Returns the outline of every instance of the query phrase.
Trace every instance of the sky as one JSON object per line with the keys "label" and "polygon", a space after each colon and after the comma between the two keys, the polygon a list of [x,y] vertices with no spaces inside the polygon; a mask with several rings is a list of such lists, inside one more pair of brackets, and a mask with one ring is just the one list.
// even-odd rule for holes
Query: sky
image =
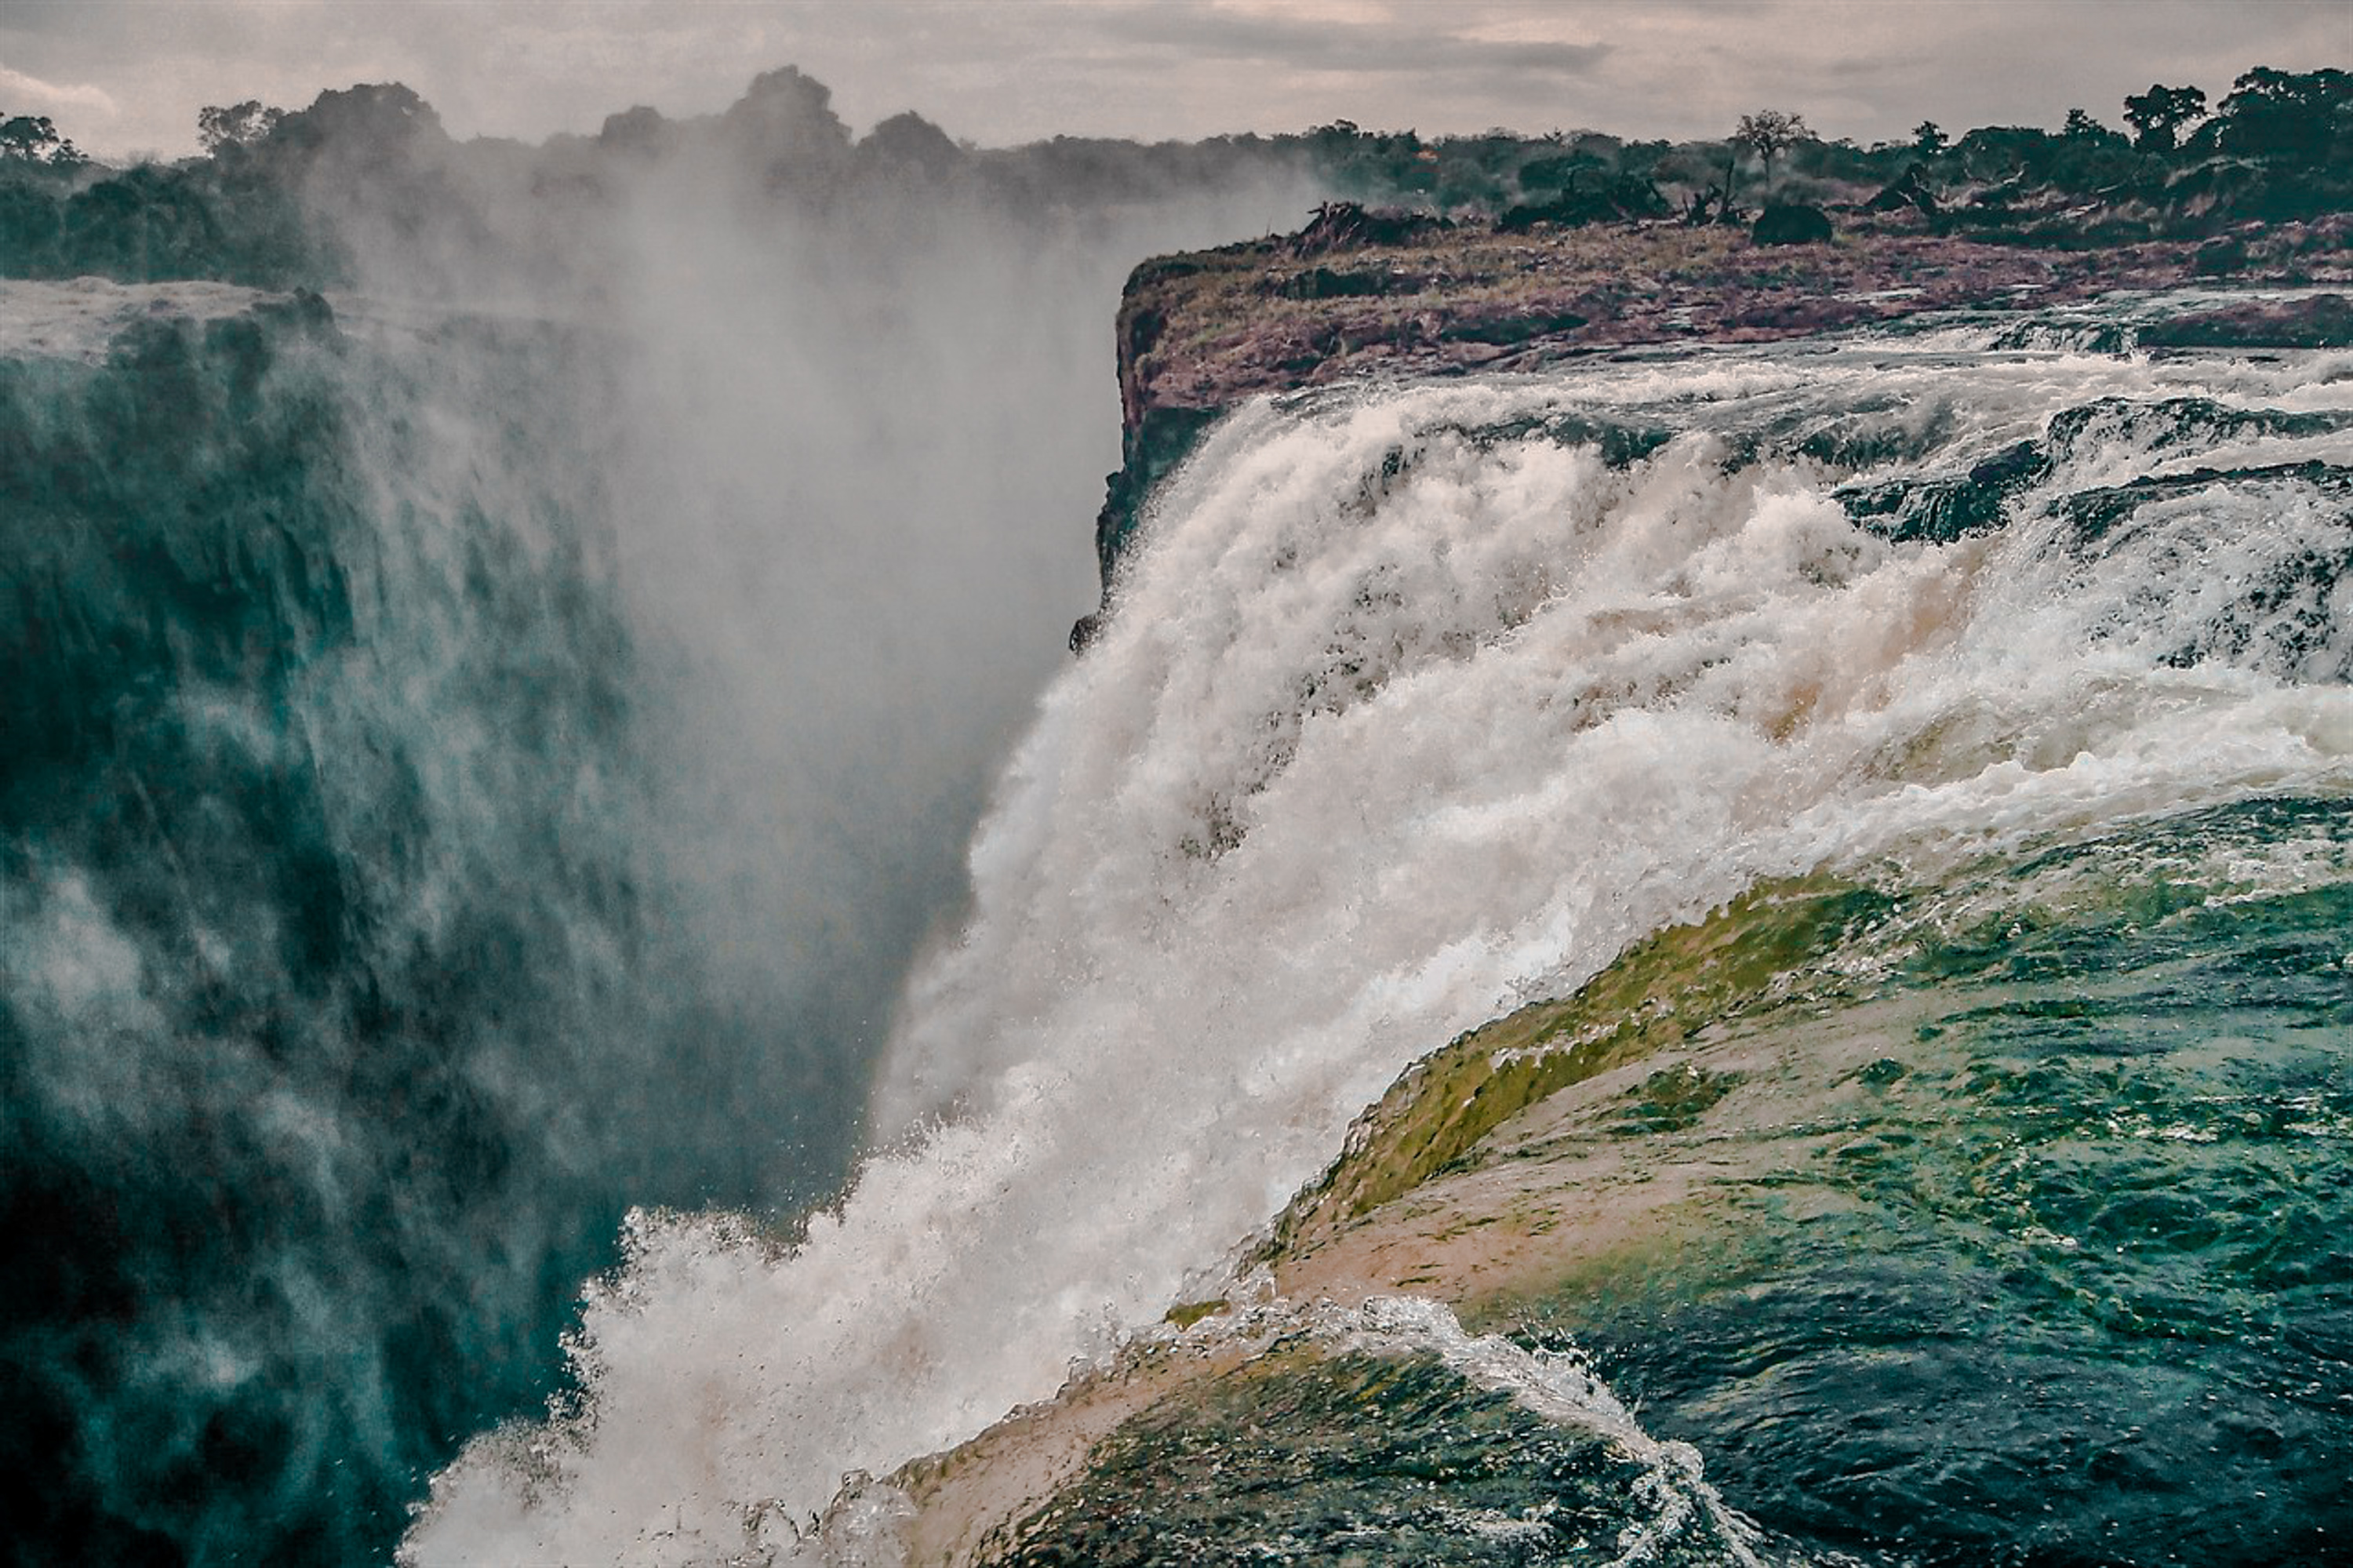
{"label": "sky", "polygon": [[0,0],[0,112],[46,114],[87,151],[108,159],[194,152],[196,110],[251,99],[297,109],[328,88],[398,79],[435,104],[451,133],[541,139],[558,132],[593,132],[607,113],[644,102],[677,118],[723,109],[759,71],[792,63],[834,89],[836,109],[856,132],[908,108],[980,145],[1008,145],[1059,134],[1169,138],[1299,129],[1337,119],[1428,134],[1588,128],[1643,136],[1718,136],[1750,109],[1799,111],[1820,135],[1871,141],[1899,136],[1926,118],[1955,130],[1980,124],[2058,124],[2072,106],[2117,125],[2122,97],[2157,83],[2200,86],[2217,100],[2249,66],[2353,68],[2353,0]]}

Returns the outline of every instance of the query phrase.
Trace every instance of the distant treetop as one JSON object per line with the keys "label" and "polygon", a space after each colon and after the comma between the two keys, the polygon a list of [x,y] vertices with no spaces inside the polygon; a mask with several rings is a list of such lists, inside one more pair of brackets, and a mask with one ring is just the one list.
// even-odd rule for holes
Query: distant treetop
{"label": "distant treetop", "polygon": [[0,111],[0,158],[66,167],[79,165],[88,161],[71,141],[62,136],[48,117],[26,115],[9,116]]}
{"label": "distant treetop", "polygon": [[2124,101],[2124,119],[2136,129],[2135,147],[2144,152],[2167,153],[2177,148],[2180,129],[2204,115],[2207,100],[2203,90],[2194,87],[2169,88],[2158,83],[2143,94],[2128,97]]}
{"label": "distant treetop", "polygon": [[285,110],[265,106],[255,99],[231,106],[206,106],[199,111],[197,123],[200,142],[206,154],[217,156],[225,147],[252,146],[267,138],[286,116]]}
{"label": "distant treetop", "polygon": [[1799,113],[1767,109],[1741,116],[1732,140],[1746,147],[1761,160],[1766,185],[1770,187],[1775,160],[1799,143],[1813,139],[1813,134]]}

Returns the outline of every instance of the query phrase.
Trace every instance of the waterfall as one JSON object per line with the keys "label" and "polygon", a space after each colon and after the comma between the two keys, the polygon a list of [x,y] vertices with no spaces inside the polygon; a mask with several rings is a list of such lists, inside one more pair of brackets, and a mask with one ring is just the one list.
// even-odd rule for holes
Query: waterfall
{"label": "waterfall", "polygon": [[1206,1281],[1338,1151],[1350,1119],[1419,1054],[1525,1001],[1566,995],[1644,937],[1710,912],[1763,880],[1825,874],[1926,879],[2169,816],[2281,796],[2341,804],[2353,776],[2346,488],[2353,407],[2341,354],[2171,358],[2094,351],[2097,322],[2067,317],[2033,334],[1972,327],[1883,332],[1827,343],[1637,356],[1526,377],[1344,389],[1253,402],[1224,421],[1155,500],[1096,642],[1046,694],[970,846],[971,913],[910,980],[871,1104],[877,1143],[839,1201],[788,1234],[728,1214],[636,1213],[618,1275],[595,1283],[572,1356],[582,1393],[540,1425],[486,1434],[445,1474],[404,1552],[414,1563],[789,1561],[846,1472],[884,1473],[1039,1398]]}

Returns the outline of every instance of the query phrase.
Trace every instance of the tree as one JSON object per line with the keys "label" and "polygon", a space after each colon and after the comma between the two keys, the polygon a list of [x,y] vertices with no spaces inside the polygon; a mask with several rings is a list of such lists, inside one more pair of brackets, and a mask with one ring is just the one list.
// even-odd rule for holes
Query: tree
{"label": "tree", "polygon": [[916,172],[932,180],[946,179],[965,160],[966,154],[944,131],[913,111],[905,111],[879,122],[858,144],[855,153],[865,167]]}
{"label": "tree", "polygon": [[2140,151],[2162,154],[2176,150],[2181,128],[2205,114],[2206,95],[2196,87],[2168,88],[2157,83],[2146,93],[2124,100],[2124,118],[2136,131],[2135,147]]}
{"label": "tree", "polygon": [[1732,139],[1756,154],[1763,164],[1764,178],[1768,190],[1771,185],[1773,163],[1779,155],[1799,142],[1810,139],[1812,134],[1797,113],[1770,110],[1764,110],[1742,116]]}
{"label": "tree", "polygon": [[638,105],[607,116],[596,139],[603,146],[647,154],[658,153],[673,143],[677,129],[657,110],[649,106]]}
{"label": "tree", "polygon": [[47,116],[20,115],[13,117],[0,117],[0,157],[32,162],[49,162],[58,147],[67,144]]}
{"label": "tree", "polygon": [[2072,107],[2067,112],[2062,130],[2063,136],[2072,140],[2099,139],[2107,130],[2084,109]]}
{"label": "tree", "polygon": [[265,106],[254,99],[231,106],[206,106],[199,111],[197,121],[200,140],[206,154],[217,156],[225,147],[248,147],[265,140],[285,117],[286,111]]}
{"label": "tree", "polygon": [[334,148],[352,154],[376,154],[425,142],[447,141],[438,112],[406,84],[356,84],[349,89],[322,91],[308,109],[283,113],[273,124],[272,140],[298,150],[310,151]]}
{"label": "tree", "polygon": [[1939,126],[1930,121],[1925,121],[1913,131],[1913,148],[1922,157],[1934,157],[1943,153],[1948,145],[1948,138]]}
{"label": "tree", "polygon": [[2233,91],[2221,101],[2211,127],[2224,152],[2259,158],[2288,158],[2316,164],[2327,159],[2333,143],[2353,134],[2353,75],[2335,68],[2298,74],[2257,67],[2236,79]]}

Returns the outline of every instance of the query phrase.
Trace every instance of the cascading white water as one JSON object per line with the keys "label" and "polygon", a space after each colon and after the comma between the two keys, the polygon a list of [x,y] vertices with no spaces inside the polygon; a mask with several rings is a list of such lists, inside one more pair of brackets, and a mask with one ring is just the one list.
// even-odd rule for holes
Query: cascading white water
{"label": "cascading white water", "polygon": [[[881,1470],[973,1433],[1161,1308],[1331,1157],[1350,1118],[1416,1055],[1525,998],[1560,994],[1646,931],[1705,912],[1757,877],[1899,860],[1919,867],[2114,821],[2284,789],[2337,794],[2353,785],[2353,700],[2343,685],[2349,619],[2335,576],[2295,570],[2353,549],[2341,501],[2284,465],[2349,461],[2344,418],[2226,429],[2157,411],[2181,403],[2339,416],[2353,408],[2347,356],[2177,360],[1992,349],[1981,332],[1585,367],[1549,377],[1258,402],[1226,423],[1161,498],[1103,638],[1048,695],[970,857],[977,907],[963,937],[919,972],[877,1097],[876,1126],[900,1137],[792,1246],[725,1217],[645,1217],[618,1280],[594,1288],[576,1351],[584,1404],[544,1426],[484,1437],[444,1477],[404,1553],[415,1563],[683,1563],[782,1557],[847,1469]],[[1950,474],[2105,399],[1990,535],[1899,544],[1858,529],[1831,491],[1848,481]],[[1619,466],[1543,429],[1570,415],[1672,432],[1649,456]],[[2147,479],[2168,482],[2105,530],[2084,526],[2060,499]],[[1801,450],[1894,453],[1840,463]]]}

